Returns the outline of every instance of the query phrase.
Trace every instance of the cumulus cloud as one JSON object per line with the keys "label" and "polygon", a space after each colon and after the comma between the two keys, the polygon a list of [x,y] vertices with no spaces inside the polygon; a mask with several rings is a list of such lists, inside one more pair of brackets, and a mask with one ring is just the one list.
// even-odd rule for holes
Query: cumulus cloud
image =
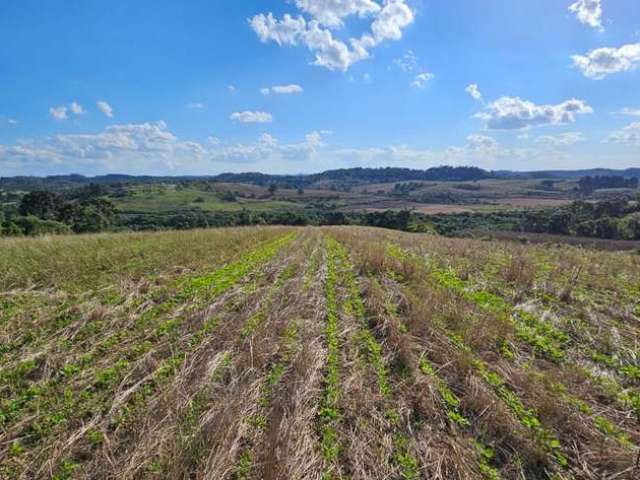
{"label": "cumulus cloud", "polygon": [[61,169],[65,171],[134,171],[136,165],[140,165],[141,171],[152,172],[155,167],[160,165],[166,169],[181,158],[196,158],[204,153],[204,149],[196,143],[179,141],[169,130],[163,121],[153,123],[116,125],[108,127],[98,134],[68,134],[51,136],[33,140],[22,141],[17,144],[3,147],[4,152],[0,158],[0,164],[9,163],[25,171],[36,168],[44,173],[50,169]]}
{"label": "cumulus cloud", "polygon": [[109,118],[113,118],[114,114],[112,107],[105,101],[98,101],[97,103],[97,107],[105,116]]}
{"label": "cumulus cloud", "polygon": [[425,88],[429,81],[434,80],[435,76],[435,75],[431,73],[427,72],[416,75],[414,78],[412,85],[413,86],[420,89]]}
{"label": "cumulus cloud", "polygon": [[474,134],[467,137],[468,148],[474,151],[495,151],[498,147],[498,143],[493,137],[482,134]]}
{"label": "cumulus cloud", "polygon": [[189,103],[185,106],[189,109],[200,110],[205,108],[203,107],[205,107],[203,103],[195,102],[191,102],[193,103]]}
{"label": "cumulus cloud", "polygon": [[612,133],[608,138],[608,142],[626,145],[640,146],[640,122],[636,122],[629,125],[618,131]]}
{"label": "cumulus cloud", "polygon": [[57,121],[62,121],[67,119],[68,117],[68,108],[65,106],[59,106],[57,107],[52,107],[49,109],[49,113],[52,118]]}
{"label": "cumulus cloud", "polygon": [[602,79],[611,74],[635,70],[640,64],[640,42],[633,44],[628,44],[618,48],[612,48],[606,47],[593,50],[584,55],[574,55],[572,58],[574,66],[578,68],[586,77],[594,79]]}
{"label": "cumulus cloud", "polygon": [[584,135],[580,132],[569,132],[556,135],[550,135],[540,136],[535,139],[535,142],[538,144],[550,147],[565,147],[574,145],[585,140]]}
{"label": "cumulus cloud", "polygon": [[271,114],[269,113],[257,111],[245,111],[243,112],[235,112],[230,115],[230,119],[237,122],[244,123],[270,123],[273,119]]}
{"label": "cumulus cloud", "polygon": [[278,143],[277,139],[270,134],[266,133],[263,133],[259,138],[259,143],[266,146],[276,146]]}
{"label": "cumulus cloud", "polygon": [[75,115],[82,115],[86,113],[82,106],[76,102],[75,101],[71,103],[69,108],[71,112]]}
{"label": "cumulus cloud", "polygon": [[285,85],[262,88],[260,91],[263,95],[270,95],[271,93],[278,94],[292,94],[301,93],[305,90],[300,85],[294,84]]}
{"label": "cumulus cloud", "polygon": [[581,23],[602,31],[604,30],[602,23],[602,13],[601,0],[579,0],[569,6],[569,11],[575,14],[577,18]]}
{"label": "cumulus cloud", "polygon": [[19,122],[17,120],[10,118],[9,117],[6,121],[8,124],[13,125],[17,125]]}
{"label": "cumulus cloud", "polygon": [[216,137],[209,137],[208,144],[180,140],[169,129],[164,121],[150,123],[113,125],[98,133],[58,135],[23,141],[14,145],[0,145],[0,170],[17,174],[35,170],[45,173],[76,172],[85,173],[108,172],[137,173],[209,173],[213,171],[225,171],[234,165],[240,164],[239,170],[245,170],[248,163],[272,171],[273,165],[289,163],[289,168],[300,170],[299,163],[316,160],[320,149],[326,147],[322,137],[329,132],[313,130],[298,142],[282,144],[269,134],[264,133],[255,142],[236,144],[225,144]]}
{"label": "cumulus cloud", "polygon": [[[287,13],[280,19],[276,19],[271,12],[257,15],[248,21],[262,43],[272,41],[281,46],[305,46],[316,55],[314,64],[328,69],[345,71],[356,62],[369,58],[370,50],[387,40],[400,40],[404,29],[414,21],[414,11],[402,0],[385,0],[382,6],[374,0],[296,0],[296,4],[302,13],[310,15],[309,19],[299,15],[295,17]],[[343,20],[352,15],[357,15],[361,17],[371,16],[370,31],[357,38],[351,38],[346,42],[334,37],[332,30],[343,26]]]}
{"label": "cumulus cloud", "polygon": [[309,14],[325,26],[333,28],[342,26],[344,18],[353,15],[357,15],[362,18],[380,11],[380,6],[374,0],[296,0],[296,6],[304,12]]}
{"label": "cumulus cloud", "polygon": [[421,149],[400,145],[348,148],[329,145],[326,138],[331,132],[323,130],[309,132],[301,140],[288,143],[282,142],[265,132],[253,141],[231,144],[212,135],[202,143],[179,139],[163,121],[149,123],[113,125],[97,133],[55,135],[36,139],[22,140],[10,145],[0,145],[0,170],[6,175],[21,175],[36,171],[42,174],[77,173],[87,174],[116,173],[170,175],[209,174],[227,171],[261,171],[275,173],[310,172],[353,166],[395,166],[422,168],[444,164],[459,165],[474,165],[486,168],[528,169],[532,162],[544,169],[572,165],[584,167],[586,157],[573,158],[563,149],[533,148],[511,148],[500,144],[492,137],[484,133],[469,135],[464,145],[440,150]]}
{"label": "cumulus cloud", "polygon": [[482,99],[482,95],[477,84],[470,84],[465,90],[473,99],[477,101],[481,101]]}
{"label": "cumulus cloud", "polygon": [[593,113],[593,109],[583,100],[571,99],[556,105],[537,105],[532,102],[523,100],[517,97],[503,97],[486,106],[485,111],[479,113],[474,116],[484,121],[488,129],[501,130],[521,130],[541,126],[574,123],[578,115]]}
{"label": "cumulus cloud", "polygon": [[233,85],[228,85],[227,88],[228,92],[233,94],[234,93],[237,91],[236,87]]}
{"label": "cumulus cloud", "polygon": [[247,170],[246,164],[251,164],[253,168],[260,170],[261,165],[263,171],[273,171],[276,165],[289,165],[288,170],[293,169],[300,171],[300,164],[307,164],[310,170],[315,170],[314,165],[321,160],[319,151],[327,145],[323,141],[323,135],[327,132],[313,131],[306,135],[302,141],[291,143],[282,143],[270,134],[266,133],[261,134],[256,142],[231,144],[219,144],[207,152],[207,158],[215,165],[239,165],[239,168],[230,168],[234,170]]}

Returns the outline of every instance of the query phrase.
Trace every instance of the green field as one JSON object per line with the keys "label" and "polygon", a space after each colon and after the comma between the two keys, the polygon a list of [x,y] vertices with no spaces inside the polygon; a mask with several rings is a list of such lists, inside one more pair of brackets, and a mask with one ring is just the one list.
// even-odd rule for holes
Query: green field
{"label": "green field", "polygon": [[0,479],[166,478],[265,479],[349,478],[378,479],[633,479],[640,440],[640,350],[640,257],[630,253],[603,253],[566,246],[554,247],[457,239],[368,228],[267,228],[0,239]]}
{"label": "green field", "polygon": [[130,213],[170,213],[193,210],[200,210],[204,212],[239,211],[245,209],[260,212],[265,211],[301,208],[297,203],[282,200],[266,199],[237,198],[231,201],[223,201],[219,192],[204,191],[196,188],[185,188],[177,189],[175,185],[144,187],[130,189],[127,196],[112,199],[119,211]]}

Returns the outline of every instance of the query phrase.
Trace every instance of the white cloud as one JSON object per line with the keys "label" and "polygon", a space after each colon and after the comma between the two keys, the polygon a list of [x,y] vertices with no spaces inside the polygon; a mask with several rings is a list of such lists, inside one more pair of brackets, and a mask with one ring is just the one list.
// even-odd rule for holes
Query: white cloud
{"label": "white cloud", "polygon": [[553,136],[553,135],[538,136],[535,140],[536,143],[550,147],[565,147],[574,145],[581,142],[585,141],[584,135],[580,132],[568,132]]}
{"label": "white cloud", "polygon": [[272,91],[277,94],[288,94],[301,93],[303,92],[303,88],[301,86],[294,84],[289,85],[277,86],[272,87]]}
{"label": "white cloud", "polygon": [[467,137],[468,148],[474,151],[495,151],[498,147],[498,143],[493,137],[482,134],[474,134]]}
{"label": "white cloud", "polygon": [[0,158],[0,166],[5,162],[25,171],[36,169],[40,172],[57,171],[112,171],[135,172],[154,172],[156,168],[169,170],[183,159],[193,160],[201,157],[205,152],[201,145],[191,142],[181,142],[169,131],[167,125],[162,121],[154,123],[119,125],[110,126],[98,134],[73,134],[57,135],[35,140],[22,141],[15,145],[2,147],[4,152]]}
{"label": "white cloud", "polygon": [[227,88],[228,92],[233,94],[234,93],[237,91],[236,87],[233,85],[228,85]]}
{"label": "white cloud", "polygon": [[578,0],[569,7],[569,11],[575,13],[577,18],[581,23],[602,31],[604,30],[602,23],[602,13],[601,0]]}
{"label": "white cloud", "polygon": [[113,118],[114,115],[112,107],[105,101],[98,101],[97,103],[97,107],[105,116],[109,118]]}
{"label": "white cloud", "polygon": [[412,50],[410,50],[401,57],[394,59],[393,62],[395,66],[406,73],[410,73],[415,71],[418,66],[418,58]]}
{"label": "white cloud", "polygon": [[411,86],[421,89],[425,87],[426,87],[427,83],[435,78],[434,74],[428,72],[424,72],[415,76]]}
{"label": "white cloud", "polygon": [[13,125],[17,125],[19,122],[17,120],[10,118],[9,117],[6,121],[8,124]]}
{"label": "white cloud", "polygon": [[[42,175],[66,173],[81,173],[86,175],[116,173],[171,175],[209,174],[227,171],[260,171],[272,173],[313,172],[334,168],[357,166],[375,167],[398,166],[422,169],[443,164],[458,165],[474,165],[489,169],[504,168],[527,170],[532,163],[541,169],[596,167],[603,164],[606,158],[586,155],[570,156],[565,149],[533,148],[511,148],[500,144],[490,136],[482,133],[470,135],[465,144],[438,151],[397,145],[350,148],[331,146],[324,138],[331,133],[324,130],[310,132],[297,142],[283,143],[266,133],[251,142],[231,144],[212,136],[203,143],[182,140],[172,133],[163,121],[148,123],[111,126],[97,133],[55,135],[36,139],[23,140],[11,145],[0,145],[0,170],[6,175],[23,175],[36,171]],[[636,149],[627,149],[615,158],[607,157],[610,166],[623,167],[634,164]],[[626,139],[613,135],[611,139],[623,143],[640,142],[640,124],[625,130]],[[637,132],[635,138],[631,136],[632,130]]]}
{"label": "white cloud", "polygon": [[[322,140],[322,132],[314,132],[306,135],[303,141],[296,143],[282,144],[270,134],[265,133],[261,135],[255,143],[238,144],[221,146],[210,150],[209,157],[215,163],[263,165],[263,171],[272,171],[275,165],[289,164],[289,168],[294,168],[299,171],[301,162],[307,162],[310,170],[315,170],[314,163],[308,164],[308,162],[319,161],[318,151],[326,146]],[[246,166],[239,169],[246,171]]]}
{"label": "white cloud", "polygon": [[[402,36],[402,30],[414,22],[414,11],[402,0],[386,0],[382,6],[373,0],[296,0],[296,4],[302,12],[311,15],[311,19],[307,20],[301,14],[296,17],[286,14],[279,20],[274,17],[272,13],[256,15],[248,21],[262,43],[272,41],[281,46],[291,46],[304,45],[315,54],[314,64],[333,70],[345,71],[356,62],[369,58],[370,50],[386,40],[399,40]],[[343,19],[351,15],[372,16],[370,31],[359,38],[351,38],[346,42],[334,37],[331,29],[344,26]]]}
{"label": "white cloud", "polygon": [[626,145],[640,146],[640,122],[636,122],[629,125],[618,131],[612,133],[608,138],[608,142]]}
{"label": "white cloud", "polygon": [[278,144],[278,140],[274,137],[271,135],[267,133],[263,133],[259,138],[259,143],[266,146],[270,146],[272,147],[277,145]]}
{"label": "white cloud", "polygon": [[193,103],[189,103],[185,106],[189,109],[200,110],[205,108],[205,107],[203,103],[195,102],[191,102]]}
{"label": "white cloud", "polygon": [[386,0],[382,9],[375,18],[371,26],[372,31],[376,40],[376,44],[388,39],[394,40],[398,40],[402,38],[402,30],[415,21],[414,12],[403,0]]}
{"label": "white cloud", "polygon": [[593,109],[583,100],[571,99],[556,105],[537,105],[532,102],[523,100],[517,97],[503,97],[487,105],[484,111],[474,116],[484,121],[488,129],[503,130],[521,130],[539,126],[575,123],[577,115],[593,113]]}
{"label": "white cloud", "polygon": [[477,84],[470,84],[465,90],[473,99],[477,101],[481,101],[482,99],[482,95]]}
{"label": "white cloud", "polygon": [[230,115],[230,119],[237,122],[244,123],[270,123],[273,119],[271,114],[269,113],[257,111],[256,112],[248,111],[242,112],[235,112]]}
{"label": "white cloud", "polygon": [[86,113],[82,106],[76,102],[75,101],[70,104],[70,111],[75,115],[82,115]]}
{"label": "white cloud", "polygon": [[362,18],[376,13],[380,11],[380,7],[374,0],[296,0],[296,4],[299,9],[315,18],[320,23],[325,26],[333,28],[342,26],[344,18],[353,15],[357,15]]}
{"label": "white cloud", "polygon": [[262,88],[260,91],[264,96],[272,94],[270,93],[279,94],[292,94],[301,93],[305,90],[299,85],[295,84],[285,85]]}
{"label": "white cloud", "polygon": [[623,109],[615,113],[620,115],[635,116],[640,116],[640,108],[623,108]]}
{"label": "white cloud", "polygon": [[593,50],[585,55],[574,55],[572,58],[574,66],[578,68],[586,77],[596,79],[602,79],[611,74],[635,70],[640,64],[640,43],[623,45],[621,48],[612,48],[606,47]]}
{"label": "white cloud", "polygon": [[59,106],[57,107],[52,107],[49,109],[49,113],[52,118],[57,121],[62,121],[67,119],[68,117],[68,108],[65,106]]}

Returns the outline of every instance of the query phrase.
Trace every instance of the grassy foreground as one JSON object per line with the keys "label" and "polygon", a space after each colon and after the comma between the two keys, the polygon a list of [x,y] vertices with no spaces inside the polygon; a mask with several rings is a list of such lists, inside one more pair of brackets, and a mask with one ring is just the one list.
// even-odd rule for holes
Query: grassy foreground
{"label": "grassy foreground", "polygon": [[256,228],[0,240],[0,479],[9,479],[437,479],[640,479],[640,256],[629,253],[604,253],[574,248],[479,242],[364,228]]}

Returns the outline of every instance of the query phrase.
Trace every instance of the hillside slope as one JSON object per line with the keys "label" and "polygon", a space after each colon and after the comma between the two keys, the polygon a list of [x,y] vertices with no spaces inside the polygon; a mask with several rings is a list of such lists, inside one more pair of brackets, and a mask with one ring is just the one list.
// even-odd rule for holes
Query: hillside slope
{"label": "hillside slope", "polygon": [[260,228],[0,240],[0,478],[111,479],[143,478],[272,479],[638,479],[637,459],[640,442],[640,255],[596,252],[565,246],[552,247],[453,239],[364,228]]}

